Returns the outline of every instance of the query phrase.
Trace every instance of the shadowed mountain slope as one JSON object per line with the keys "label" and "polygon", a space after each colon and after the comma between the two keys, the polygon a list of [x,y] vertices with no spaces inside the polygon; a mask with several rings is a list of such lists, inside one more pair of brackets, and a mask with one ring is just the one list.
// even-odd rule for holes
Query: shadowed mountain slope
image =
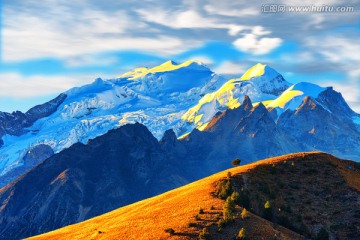
{"label": "shadowed mountain slope", "polygon": [[126,125],[118,129],[110,131],[105,135],[89,141],[87,145],[78,143],[58,154],[52,156],[10,184],[0,190],[0,239],[17,239],[34,235],[87,219],[114,209],[188,183],[180,163],[169,161],[157,140],[146,127],[140,124],[133,125]]}
{"label": "shadowed mountain slope", "polygon": [[[241,228],[245,228],[246,236],[250,239],[293,239],[314,238],[327,235],[332,239],[358,239],[360,235],[359,201],[360,197],[360,167],[358,163],[339,159],[327,154],[314,152],[293,154],[268,159],[254,163],[230,169],[155,197],[138,202],[78,224],[73,225],[31,238],[32,239],[176,239],[197,239],[205,227],[209,234],[208,239],[232,239],[237,235]],[[239,192],[241,196],[247,196],[248,201],[242,201],[236,208],[234,222],[229,223],[218,232],[218,223],[223,218],[222,211],[225,202],[216,196],[217,189],[221,181],[229,181],[233,191]],[[245,204],[248,209],[250,217],[242,219],[240,214]],[[163,231],[171,227],[175,233],[171,237]]]}

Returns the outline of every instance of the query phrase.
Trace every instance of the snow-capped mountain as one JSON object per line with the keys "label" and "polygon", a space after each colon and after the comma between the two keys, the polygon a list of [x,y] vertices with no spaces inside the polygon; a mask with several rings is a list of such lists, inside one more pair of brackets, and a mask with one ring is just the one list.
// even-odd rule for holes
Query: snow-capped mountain
{"label": "snow-capped mountain", "polygon": [[[153,68],[138,68],[126,73],[115,79],[103,80],[99,78],[90,84],[69,90],[50,102],[34,107],[26,113],[16,112],[12,114],[0,113],[0,187],[6,184],[52,154],[67,148],[78,142],[84,143],[113,129],[128,123],[138,122],[144,124],[158,140],[167,129],[173,129],[177,137],[184,138],[192,132],[209,131],[211,121],[226,111],[238,109],[246,95],[250,98],[255,111],[267,109],[265,126],[270,126],[275,132],[269,131],[268,137],[275,135],[300,138],[304,141],[301,146],[280,146],[285,151],[268,151],[269,154],[284,153],[292,151],[317,149],[344,156],[347,149],[344,139],[355,149],[360,140],[360,117],[349,108],[342,96],[331,88],[323,88],[311,83],[298,83],[294,85],[288,82],[276,71],[270,67],[260,63],[253,66],[239,78],[227,81],[198,61],[189,61],[179,64],[169,61]],[[325,132],[323,125],[333,130],[331,136],[338,141],[331,139],[332,144],[319,140]],[[311,111],[304,114],[299,109],[307,109],[310,101],[320,111]],[[318,126],[315,122],[329,117],[328,123]],[[278,137],[276,144],[280,144],[280,139],[287,141],[285,137]],[[312,124],[296,123],[301,121],[307,122],[312,118]],[[254,156],[248,148],[246,157]],[[343,128],[350,132],[345,133],[337,130]],[[256,143],[251,149],[255,149],[261,143]],[[274,123],[269,124],[268,115]],[[269,157],[268,155],[258,154],[258,156]],[[306,134],[314,131],[310,137]],[[184,151],[181,147],[175,151]],[[351,137],[346,139],[344,133]],[[309,129],[311,124],[315,127]],[[343,147],[338,150],[338,145]]]}
{"label": "snow-capped mountain", "polygon": [[313,98],[317,98],[321,92],[323,92],[327,89],[311,83],[305,82],[301,82],[296,84],[295,84],[290,87],[285,91],[277,98],[270,102],[268,102],[267,107],[269,109],[276,109],[277,113],[277,115],[279,115],[284,111],[287,109],[294,110],[301,105],[302,101],[305,96],[309,96]]}
{"label": "snow-capped mountain", "polygon": [[[54,152],[59,152],[77,142],[85,143],[89,140],[127,123],[139,122],[145,124],[157,138],[160,138],[165,130],[176,126],[181,120],[181,116],[205,94],[214,91],[226,81],[198,61],[189,61],[179,64],[169,61],[154,68],[139,68],[124,74],[118,78],[108,80],[96,79],[93,83],[77,88],[70,89],[54,100],[48,103],[46,109],[55,110],[32,119],[28,124],[18,124],[26,121],[26,117],[20,118],[16,116],[28,115],[33,116],[34,109],[28,114],[14,113],[15,117],[9,114],[3,114],[10,119],[16,119],[11,122],[0,121],[0,126],[7,124],[4,129],[16,129],[16,134],[9,130],[2,132],[2,146],[0,150],[0,181],[0,186],[9,182],[17,175],[12,170],[25,164],[24,157],[40,144],[50,146]],[[39,161],[44,160],[48,155],[43,157],[39,156]],[[177,127],[179,134],[182,130]],[[35,106],[35,110],[40,108]]]}
{"label": "snow-capped mountain", "polygon": [[214,115],[218,112],[239,107],[242,100],[247,94],[254,102],[264,102],[265,104],[277,98],[286,89],[292,85],[284,79],[281,74],[280,74],[273,69],[266,65],[258,63],[252,67],[239,78],[230,80],[220,87],[220,89],[214,92],[207,94],[199,100],[198,104],[188,110],[181,118],[186,122],[194,125],[200,130],[204,129]]}

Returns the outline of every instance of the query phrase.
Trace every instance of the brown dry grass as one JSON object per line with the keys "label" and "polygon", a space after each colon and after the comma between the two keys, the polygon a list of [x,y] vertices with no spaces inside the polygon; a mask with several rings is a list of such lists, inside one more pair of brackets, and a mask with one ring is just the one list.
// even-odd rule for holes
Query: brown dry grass
{"label": "brown dry grass", "polygon": [[[245,227],[250,236],[260,239],[268,239],[276,234],[282,236],[277,239],[299,239],[301,236],[289,230],[279,226],[275,226],[271,223],[251,213],[249,219],[243,220],[238,217],[234,223],[230,226],[223,229],[222,233],[218,233],[216,223],[221,217],[222,208],[224,201],[214,197],[216,183],[227,177],[229,169],[206,178],[154,197],[126,206],[105,214],[77,224],[72,225],[41,235],[30,238],[29,239],[134,239],[197,239],[199,232],[203,227],[207,227],[212,234],[212,239],[229,239],[239,232],[241,227]],[[296,158],[312,155],[316,156],[323,153],[311,152],[313,153],[300,153],[267,159],[250,164],[230,169],[232,175],[248,172],[260,165],[274,164]],[[344,176],[355,189],[359,189],[359,179],[353,181],[351,176]],[[173,228],[176,235],[169,237],[169,234],[163,231],[168,228]],[[199,214],[199,208],[204,209],[205,214]],[[189,223],[195,223],[197,227],[189,227]],[[201,218],[197,220],[193,217],[197,214]],[[239,216],[241,209],[237,208],[237,215]],[[216,209],[210,210],[211,206]]]}
{"label": "brown dry grass", "polygon": [[360,168],[359,163],[358,163],[351,161],[339,161],[335,158],[332,158],[331,161],[337,168],[342,176],[343,176],[348,185],[358,191],[360,191],[360,176],[359,178],[360,172]]}

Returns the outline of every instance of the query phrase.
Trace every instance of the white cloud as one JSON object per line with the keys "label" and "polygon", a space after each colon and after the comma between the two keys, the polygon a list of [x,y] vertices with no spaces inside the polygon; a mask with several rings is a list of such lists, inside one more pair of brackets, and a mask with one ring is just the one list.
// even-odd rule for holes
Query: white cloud
{"label": "white cloud", "polygon": [[190,46],[196,46],[200,41],[193,39],[188,40],[176,37],[164,35],[166,33],[160,33],[155,36],[143,36],[139,34],[136,36],[131,36],[131,31],[135,29],[140,32],[142,29],[146,29],[146,24],[132,20],[125,11],[116,11],[111,14],[97,10],[90,10],[86,9],[75,13],[70,13],[65,9],[53,12],[51,16],[47,14],[41,14],[36,15],[27,13],[26,11],[17,13],[15,9],[7,8],[4,11],[2,35],[3,40],[2,51],[2,59],[7,62],[50,57],[63,58],[114,50],[135,50],[153,52],[160,54],[176,53],[182,51]]}
{"label": "white cloud", "polygon": [[[360,43],[356,41],[355,42],[353,37],[348,38],[335,36],[325,36],[327,37],[316,38],[312,38],[307,41],[308,45],[316,48],[319,52],[325,56],[330,60],[336,62],[347,60],[351,62],[353,61],[360,62]],[[334,51],[336,49],[342,52],[340,55],[338,51]]]}
{"label": "white cloud", "polygon": [[192,10],[188,10],[175,12],[167,11],[160,9],[149,11],[144,9],[140,9],[136,12],[138,12],[142,18],[146,21],[162,25],[168,27],[176,29],[186,28],[193,29],[200,28],[209,29],[227,29],[229,35],[234,36],[242,31],[251,29],[251,27],[237,24],[230,23],[226,23],[217,18],[209,17],[205,17],[201,15],[196,11]]}
{"label": "white cloud", "polygon": [[311,38],[306,41],[307,46],[313,49],[313,51],[321,55],[328,61],[339,66],[339,71],[342,70],[346,74],[353,80],[358,81],[360,80],[360,71],[358,67],[360,64],[360,43],[353,40],[358,38],[358,36],[350,36],[346,37],[342,36],[323,36],[319,37]]}
{"label": "white cloud", "polygon": [[255,16],[259,15],[261,13],[259,8],[255,7],[251,7],[237,8],[238,7],[233,8],[222,5],[221,6],[207,5],[203,8],[210,14],[212,14],[219,15],[233,17]]}
{"label": "white cloud", "polygon": [[236,39],[233,43],[236,47],[242,51],[254,54],[258,54],[259,55],[268,53],[278,46],[282,43],[282,39],[278,38],[261,37],[258,35],[252,33],[248,33],[244,37]]}
{"label": "white cloud", "polygon": [[316,61],[316,57],[314,55],[314,51],[308,52],[302,51],[304,52],[300,52],[295,55],[292,53],[286,53],[282,54],[279,58],[280,61],[285,62],[289,62],[299,64],[304,64],[311,62]]}
{"label": "white cloud", "polygon": [[72,57],[68,57],[65,61],[65,65],[69,67],[73,67],[73,68],[85,66],[106,66],[117,63],[118,61],[117,57],[111,56],[101,56],[89,54],[85,54],[79,56],[79,55]]}
{"label": "white cloud", "polygon": [[42,75],[32,76],[24,76],[17,73],[0,73],[0,97],[9,97],[19,99],[29,98],[38,96],[51,94],[63,92],[73,87],[83,85],[92,81],[92,77],[85,77],[81,75],[63,76],[46,76]]}
{"label": "white cloud", "polygon": [[[325,31],[341,25],[358,24],[358,12],[342,14],[320,13],[278,14],[274,15],[261,13],[262,2],[251,2],[244,0],[216,0],[180,1],[175,4],[168,1],[159,1],[155,3],[151,1],[106,1],[84,0],[71,1],[59,0],[29,1],[13,0],[4,2],[3,6],[2,53],[4,61],[18,61],[30,59],[48,57],[65,58],[85,54],[92,54],[105,51],[134,50],[163,54],[174,54],[197,46],[209,40],[232,42],[241,49],[251,53],[262,54],[289,38],[293,41],[301,44],[304,40],[304,36],[318,35],[318,29]],[[357,0],[348,0],[334,1],[318,0],[315,5],[355,5]],[[312,0],[294,0],[291,5],[314,5]],[[289,1],[281,0],[285,4],[290,5]],[[298,27],[302,31],[292,31]],[[270,33],[273,37],[264,37]]]}
{"label": "white cloud", "polygon": [[246,70],[246,68],[242,65],[241,64],[229,61],[225,61],[219,66],[214,69],[214,71],[215,73],[233,75],[239,75],[239,76],[245,72]]}
{"label": "white cloud", "polygon": [[212,66],[210,65],[214,64],[214,60],[213,59],[208,57],[204,55],[194,55],[187,57],[184,59],[179,59],[182,61],[186,61],[190,59],[193,60],[199,61],[204,64],[208,66]]}

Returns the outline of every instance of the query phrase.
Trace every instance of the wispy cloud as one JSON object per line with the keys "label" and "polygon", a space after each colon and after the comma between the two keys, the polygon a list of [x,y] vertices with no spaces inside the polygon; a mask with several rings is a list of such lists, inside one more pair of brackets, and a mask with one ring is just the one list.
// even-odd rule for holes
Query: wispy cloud
{"label": "wispy cloud", "polygon": [[268,53],[277,47],[282,43],[282,39],[278,38],[275,38],[263,37],[253,34],[247,34],[243,37],[237,39],[233,42],[236,47],[245,52],[249,52],[255,54],[264,54]]}
{"label": "wispy cloud", "polygon": [[[71,6],[58,4],[55,1],[45,6],[45,14],[41,12],[37,12],[36,6],[25,11],[19,11],[8,6],[4,10],[3,19],[4,19],[2,32],[3,42],[2,57],[3,61],[18,61],[30,59],[53,57],[62,58],[72,57],[78,55],[95,53],[107,51],[129,50],[146,51],[161,54],[181,52],[189,46],[194,46],[199,42],[194,39],[188,40],[166,35],[166,33],[160,33],[156,35],[140,34],[147,29],[147,25],[134,19],[130,16],[128,12],[121,10],[111,12],[111,13],[89,8],[80,8],[72,9]],[[36,3],[40,9],[42,3]]]}
{"label": "wispy cloud", "polygon": [[230,23],[226,23],[216,18],[210,17],[206,17],[202,16],[199,12],[192,10],[179,11],[177,12],[167,11],[163,9],[159,9],[151,11],[151,12],[146,9],[141,9],[136,10],[145,21],[154,23],[162,25],[171,28],[179,29],[183,28],[194,29],[226,29],[229,35],[234,36],[242,31],[251,29],[251,27],[247,26]]}
{"label": "wispy cloud", "polygon": [[356,35],[344,36],[339,36],[335,35],[318,37],[308,39],[307,43],[309,47],[314,48],[314,51],[322,55],[328,61],[337,64],[339,68],[345,70],[348,75],[352,78],[360,81],[360,72],[357,66],[360,66],[360,43],[354,40],[360,38],[360,33]]}
{"label": "wispy cloud", "polygon": [[114,56],[100,56],[96,54],[86,54],[78,56],[80,55],[78,55],[73,57],[68,57],[65,61],[65,66],[73,68],[87,66],[108,66],[116,63],[120,60]]}
{"label": "wispy cloud", "polygon": [[225,62],[224,62],[220,65],[214,69],[214,72],[221,74],[228,75],[238,75],[239,77],[245,72],[247,67],[249,67],[242,64],[236,63],[231,61],[227,61]]}
{"label": "wispy cloud", "polygon": [[[61,58],[72,57],[78,55],[108,51],[123,50],[130,50],[147,51],[160,54],[181,52],[187,44],[180,39],[172,37],[160,35],[153,37],[139,37],[119,36],[99,34],[95,32],[89,33],[79,25],[77,30],[75,29],[73,34],[69,34],[66,30],[60,29],[56,29],[51,25],[36,18],[31,18],[27,20],[25,17],[24,22],[17,30],[5,27],[3,30],[3,61],[17,61],[31,59],[52,57]],[[186,41],[192,45],[196,45],[198,41]]]}
{"label": "wispy cloud", "polygon": [[[223,11],[215,12],[215,8],[208,4],[200,5],[193,9],[189,7],[189,3],[184,2],[180,9],[170,5],[166,7],[162,5],[147,7],[147,4],[127,3],[128,7],[123,8],[115,3],[109,4],[117,6],[112,8],[95,1],[85,0],[73,2],[59,1],[25,2],[16,0],[12,3],[4,4],[2,33],[3,41],[3,50],[2,57],[3,61],[19,61],[40,58],[53,57],[65,59],[79,55],[85,55],[108,51],[132,50],[150,52],[154,54],[172,55],[199,46],[209,40],[221,40],[233,42],[238,39],[242,39],[244,34],[250,33],[258,36],[257,29],[266,29],[261,25],[242,20],[242,16],[233,11],[228,11],[228,18],[223,18],[226,8],[222,7]],[[251,15],[261,14],[251,9]],[[245,12],[249,13],[249,9],[238,8]],[[261,38],[258,43],[267,42]],[[247,51],[248,47],[239,49]]]}
{"label": "wispy cloud", "polygon": [[80,86],[91,82],[91,76],[85,77],[81,75],[63,76],[46,76],[42,75],[34,76],[24,76],[17,73],[1,73],[0,76],[1,81],[0,82],[0,97],[8,97],[20,99],[25,99],[38,96],[51,94],[64,92],[72,87],[76,86]]}
{"label": "wispy cloud", "polygon": [[234,8],[230,6],[224,5],[216,6],[216,7],[212,5],[205,5],[204,9],[210,14],[226,16],[233,17],[241,17],[254,16],[259,15],[261,9],[260,9],[257,7],[251,6],[247,6],[243,8]]}

